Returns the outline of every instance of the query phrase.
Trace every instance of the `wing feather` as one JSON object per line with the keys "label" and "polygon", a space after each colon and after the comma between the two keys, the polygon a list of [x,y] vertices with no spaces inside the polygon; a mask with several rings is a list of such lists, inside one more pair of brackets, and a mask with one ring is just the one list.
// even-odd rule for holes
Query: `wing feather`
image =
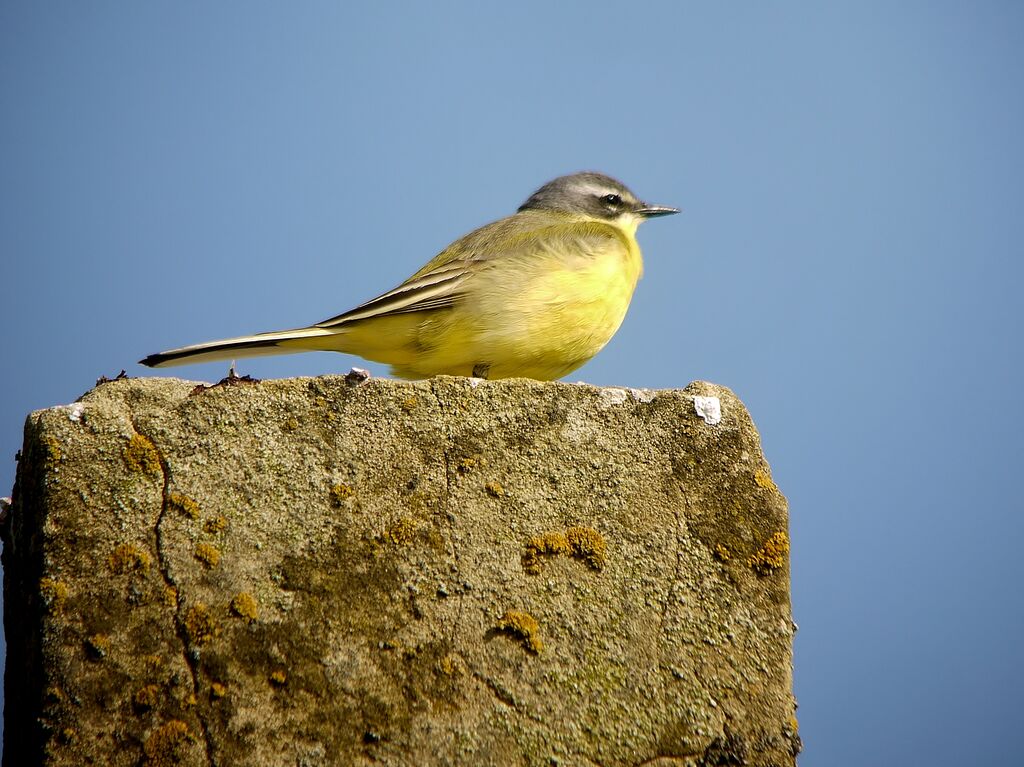
{"label": "wing feather", "polygon": [[393,289],[342,314],[318,323],[315,327],[328,328],[355,321],[391,315],[450,307],[460,296],[459,288],[465,281],[469,274],[468,263],[448,264],[437,270],[412,279]]}
{"label": "wing feather", "polygon": [[525,253],[540,257],[549,255],[553,247],[563,254],[577,254],[576,258],[584,260],[610,238],[624,241],[625,235],[615,227],[601,222],[566,220],[552,221],[552,213],[540,217],[529,212],[520,212],[514,216],[494,222],[467,235],[454,243],[401,285],[346,312],[318,323],[313,327],[330,329],[352,322],[395,315],[449,308],[455,304],[463,294],[464,286],[479,266],[499,258],[521,258]]}

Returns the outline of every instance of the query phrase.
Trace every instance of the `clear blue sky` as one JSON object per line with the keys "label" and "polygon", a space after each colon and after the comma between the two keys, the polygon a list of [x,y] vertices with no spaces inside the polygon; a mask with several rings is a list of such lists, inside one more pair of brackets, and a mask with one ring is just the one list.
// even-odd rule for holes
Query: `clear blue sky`
{"label": "clear blue sky", "polygon": [[[1024,683],[1021,478],[1024,188],[1024,4],[1009,2],[503,3],[7,2],[0,3],[0,280],[3,287],[3,396],[0,418],[0,495],[11,488],[23,421],[29,411],[74,400],[101,375],[153,375],[134,361],[168,346],[319,321],[393,286],[457,236],[516,207],[538,184],[565,172],[595,168],[619,177],[645,198],[685,209],[641,228],[647,270],[625,324],[605,351],[571,378],[600,384],[674,388],[702,378],[732,387],[750,408],[791,513],[797,692],[806,766],[1009,764],[1019,758]],[[247,361],[242,372],[277,378],[344,371],[358,360],[326,353]],[[178,369],[185,377],[216,381],[224,365]]]}

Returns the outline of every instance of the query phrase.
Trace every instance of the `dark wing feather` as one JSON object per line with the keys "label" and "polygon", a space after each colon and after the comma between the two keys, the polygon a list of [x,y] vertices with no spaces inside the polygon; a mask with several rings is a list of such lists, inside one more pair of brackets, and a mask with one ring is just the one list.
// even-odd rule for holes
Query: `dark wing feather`
{"label": "dark wing feather", "polygon": [[468,276],[468,262],[448,263],[436,270],[412,279],[393,289],[342,314],[318,323],[315,327],[328,328],[354,321],[391,315],[445,308],[451,306],[460,296],[459,288]]}

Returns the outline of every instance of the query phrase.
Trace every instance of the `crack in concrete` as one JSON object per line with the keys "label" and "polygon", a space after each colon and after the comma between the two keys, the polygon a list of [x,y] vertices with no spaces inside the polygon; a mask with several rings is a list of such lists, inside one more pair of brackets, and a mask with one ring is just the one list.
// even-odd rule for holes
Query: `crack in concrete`
{"label": "crack in concrete", "polygon": [[499,702],[507,706],[520,715],[525,717],[547,729],[549,723],[540,715],[532,712],[522,703],[517,701],[513,693],[474,666],[466,660],[467,665],[473,678],[484,685]]}
{"label": "crack in concrete", "polygon": [[[449,521],[450,542],[455,571],[459,581],[458,606],[451,633],[451,643],[455,648],[466,607],[466,595],[465,582],[462,578],[462,570],[458,544],[455,539],[455,521]],[[444,448],[443,457],[445,477],[445,489],[442,506],[446,519],[451,513],[452,480],[451,473],[452,469],[448,448]]]}
{"label": "crack in concrete", "polygon": [[202,707],[199,703],[200,675],[198,665],[190,650],[188,636],[182,616],[184,599],[175,581],[170,573],[170,562],[165,550],[162,532],[163,524],[169,509],[170,480],[171,474],[169,465],[164,454],[157,445],[155,440],[144,432],[132,417],[130,421],[135,432],[149,440],[156,451],[162,475],[161,508],[153,529],[153,543],[157,556],[158,569],[166,586],[174,590],[176,602],[173,617],[175,633],[181,645],[181,654],[192,680],[192,694],[195,701],[194,711],[202,733],[207,765],[216,767],[213,743]]}
{"label": "crack in concrete", "polygon": [[[659,660],[659,665],[663,671],[667,669],[664,663],[664,654],[671,645],[666,627],[668,613],[672,599],[676,596],[675,590],[682,581],[683,566],[682,558],[681,528],[683,523],[678,504],[672,504],[673,515],[675,521],[673,538],[674,546],[675,568],[672,579],[666,592],[659,618],[657,635],[661,638],[662,656]],[[666,693],[666,688],[662,687],[662,693]]]}
{"label": "crack in concrete", "polygon": [[500,702],[518,712],[523,713],[519,705],[512,694],[493,680],[476,669],[472,669],[472,673],[474,678],[483,683]]}
{"label": "crack in concrete", "polygon": [[[451,552],[455,567],[455,572],[461,581],[462,570],[460,560],[458,546],[455,539],[455,525],[452,510],[452,469],[450,455],[452,436],[449,430],[445,435],[446,444],[442,450],[442,456],[444,476],[444,490],[440,504],[440,511],[448,525]],[[453,649],[457,646],[456,639],[462,624],[466,601],[464,583],[460,581],[459,588],[457,613],[451,627],[450,638]],[[434,380],[428,382],[431,393],[438,405],[439,409],[443,409],[442,399],[438,396]]]}

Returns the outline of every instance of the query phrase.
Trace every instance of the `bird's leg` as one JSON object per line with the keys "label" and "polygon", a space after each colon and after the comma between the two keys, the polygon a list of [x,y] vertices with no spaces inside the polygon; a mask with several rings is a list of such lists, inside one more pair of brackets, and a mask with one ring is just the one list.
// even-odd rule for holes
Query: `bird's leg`
{"label": "bird's leg", "polygon": [[473,377],[483,379],[487,379],[489,374],[490,364],[488,363],[478,363],[473,367],[472,374]]}

